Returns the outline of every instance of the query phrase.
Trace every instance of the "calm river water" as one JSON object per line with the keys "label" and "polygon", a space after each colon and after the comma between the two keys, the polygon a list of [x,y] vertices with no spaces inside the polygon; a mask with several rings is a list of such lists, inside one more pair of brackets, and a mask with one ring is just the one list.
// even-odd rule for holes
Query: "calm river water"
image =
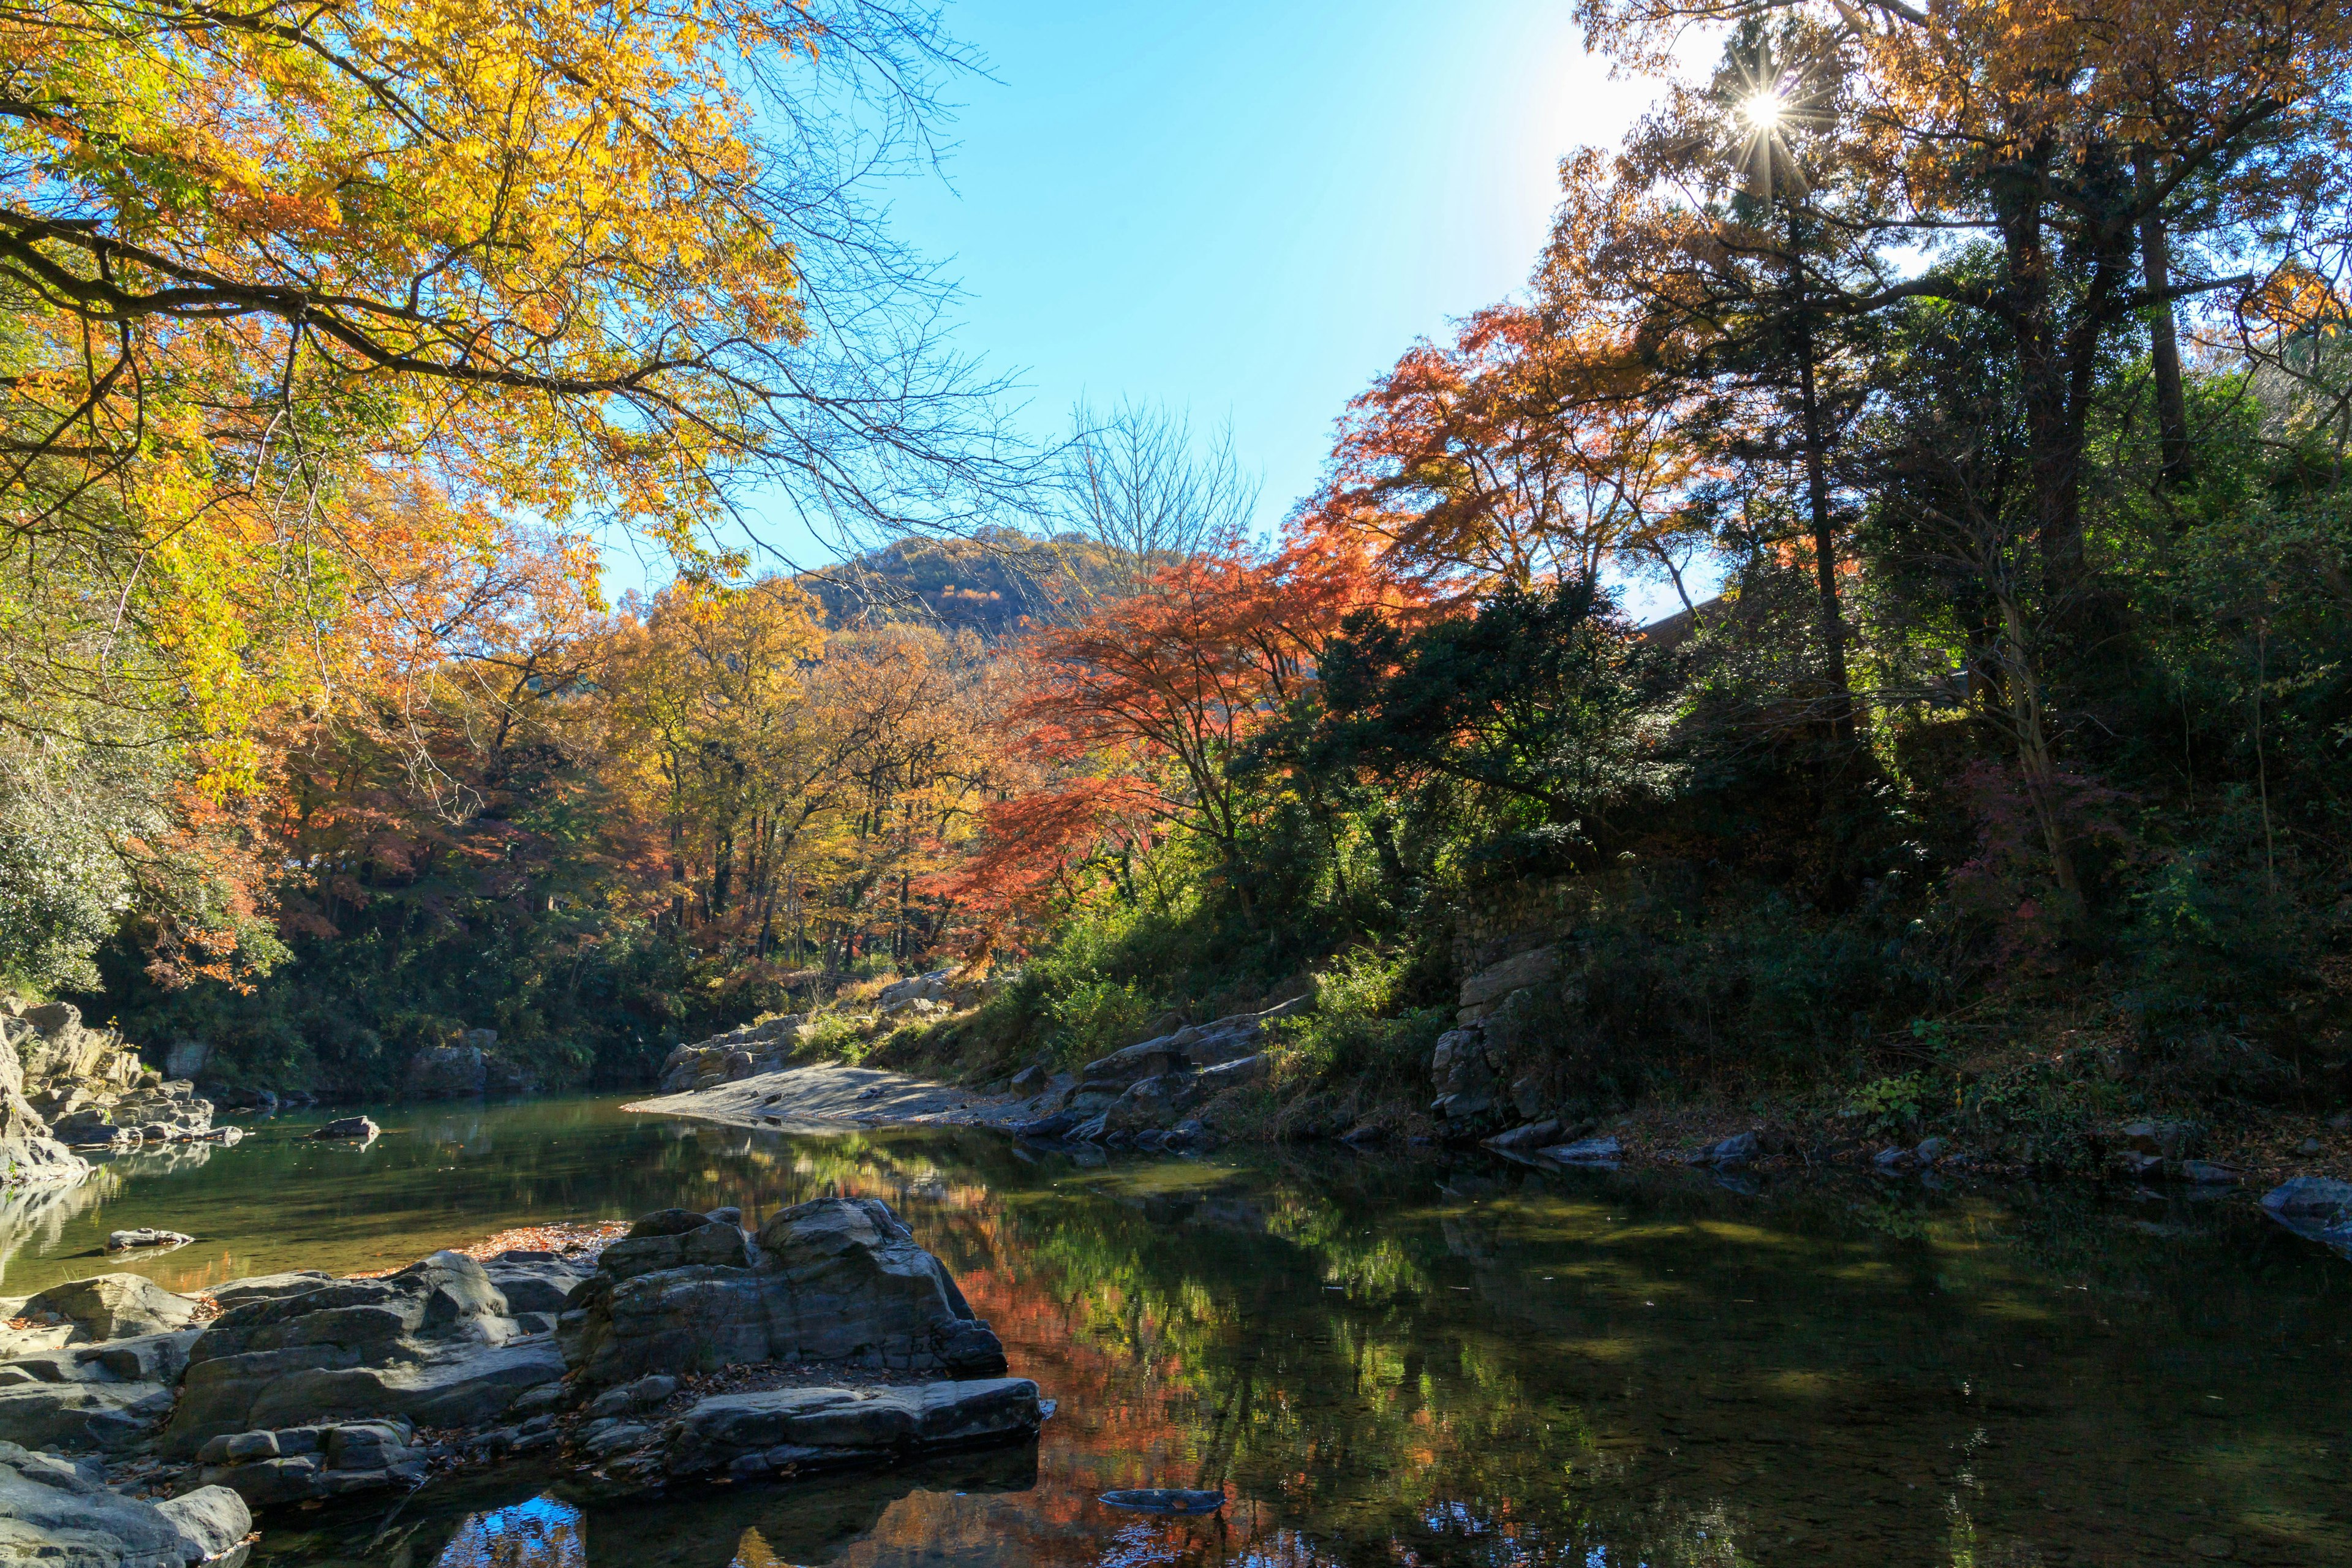
{"label": "calm river water", "polygon": [[[2084,1190],[1935,1191],[1918,1182],[1809,1181],[1735,1192],[1705,1177],[1552,1173],[1482,1157],[1225,1156],[1084,1165],[983,1134],[757,1135],[628,1115],[611,1099],[373,1110],[387,1134],[366,1151],[299,1142],[317,1118],[264,1127],[237,1148],[128,1158],[79,1192],[0,1215],[0,1290],[13,1296],[110,1266],[95,1250],[109,1228],[156,1224],[197,1234],[199,1243],[136,1267],[179,1289],[289,1267],[378,1269],[520,1223],[740,1204],[751,1218],[829,1191],[883,1196],[900,1210],[1060,1409],[1037,1446],[828,1485],[714,1488],[658,1503],[598,1503],[530,1471],[429,1487],[405,1502],[277,1517],[257,1561],[414,1568],[987,1564],[1535,1564],[1602,1568],[1766,1565],[2352,1564],[2352,1266],[2228,1203],[2101,1202]],[[1223,1514],[1172,1521],[1104,1508],[1099,1493],[1133,1485],[1223,1488]]]}

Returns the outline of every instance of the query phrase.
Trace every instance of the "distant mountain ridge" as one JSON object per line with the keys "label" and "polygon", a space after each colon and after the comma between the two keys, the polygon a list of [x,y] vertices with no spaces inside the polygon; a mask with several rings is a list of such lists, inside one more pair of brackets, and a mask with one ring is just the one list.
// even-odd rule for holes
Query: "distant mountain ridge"
{"label": "distant mountain ridge", "polygon": [[966,539],[903,539],[858,555],[836,566],[803,573],[797,580],[824,605],[828,624],[836,627],[898,622],[930,624],[950,632],[970,629],[990,642],[1019,635],[1024,624],[1066,618],[1104,591],[1116,579],[1117,570],[1100,545],[1076,533],[1043,538],[1003,528]]}

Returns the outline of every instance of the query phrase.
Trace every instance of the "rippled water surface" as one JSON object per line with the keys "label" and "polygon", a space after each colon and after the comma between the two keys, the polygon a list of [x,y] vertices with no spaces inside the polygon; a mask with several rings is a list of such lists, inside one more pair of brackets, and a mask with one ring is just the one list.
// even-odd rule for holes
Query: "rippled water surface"
{"label": "rippled water surface", "polygon": [[[1552,1173],[1486,1158],[1226,1157],[1082,1165],[982,1134],[754,1135],[627,1115],[611,1100],[376,1110],[388,1134],[367,1151],[310,1145],[270,1127],[234,1150],[121,1161],[99,1184],[8,1215],[0,1289],[12,1296],[109,1265],[92,1253],[109,1228],[155,1224],[197,1234],[198,1244],[137,1266],[180,1288],[281,1268],[382,1268],[513,1224],[738,1203],[752,1216],[826,1191],[885,1196],[940,1255],[1060,1410],[1038,1445],[827,1485],[704,1488],[660,1501],[604,1502],[528,1470],[432,1486],[404,1502],[272,1517],[258,1562],[478,1568],[643,1564],[1155,1564],[1994,1565],[2352,1563],[2352,1266],[2226,1202],[2099,1201],[2084,1190],[1932,1190],[1917,1182],[1790,1183],[1743,1194],[1700,1177]],[[1194,1520],[1118,1512],[1096,1500],[1108,1489],[1150,1486],[1223,1489],[1225,1510]]]}

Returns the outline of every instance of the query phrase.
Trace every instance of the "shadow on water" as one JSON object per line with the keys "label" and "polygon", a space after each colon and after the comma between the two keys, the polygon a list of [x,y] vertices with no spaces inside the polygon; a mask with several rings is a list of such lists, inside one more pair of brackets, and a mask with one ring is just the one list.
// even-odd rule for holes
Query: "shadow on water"
{"label": "shadow on water", "polygon": [[[388,1136],[349,1159],[268,1136],[183,1171],[128,1174],[71,1215],[36,1217],[7,1240],[9,1291],[91,1269],[75,1250],[115,1225],[171,1224],[205,1240],[144,1266],[165,1280],[291,1267],[380,1268],[513,1224],[738,1203],[753,1217],[826,1191],[887,1197],[954,1270],[1023,1373],[1061,1403],[1035,1450],[793,1489],[709,1488],[661,1502],[595,1502],[525,1470],[426,1487],[385,1527],[382,1510],[268,1519],[259,1562],[538,1568],[540,1564],[1367,1564],[1737,1568],[1740,1565],[2352,1564],[2352,1266],[2258,1220],[2243,1201],[2105,1200],[2084,1189],[1933,1190],[1916,1181],[1769,1183],[1741,1193],[1696,1176],[1548,1173],[1486,1158],[1234,1157],[1085,1165],[982,1134],[940,1131],[786,1138],[627,1117],[607,1100],[378,1112]],[[1102,1507],[1102,1492],[1141,1486],[1220,1489],[1231,1500],[1212,1516],[1154,1518]]]}

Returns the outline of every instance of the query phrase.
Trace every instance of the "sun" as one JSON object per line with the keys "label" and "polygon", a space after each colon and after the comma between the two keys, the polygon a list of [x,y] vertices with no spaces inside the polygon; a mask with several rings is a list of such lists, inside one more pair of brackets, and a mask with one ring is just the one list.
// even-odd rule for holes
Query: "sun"
{"label": "sun", "polygon": [[1768,88],[1750,94],[1738,104],[1736,112],[1742,122],[1752,132],[1766,132],[1778,131],[1790,108],[1786,96],[1778,88]]}

